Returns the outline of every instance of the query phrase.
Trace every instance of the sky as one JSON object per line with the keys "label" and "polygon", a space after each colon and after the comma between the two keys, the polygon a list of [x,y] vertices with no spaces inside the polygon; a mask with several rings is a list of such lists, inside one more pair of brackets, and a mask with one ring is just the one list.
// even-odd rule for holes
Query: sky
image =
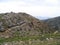
{"label": "sky", "polygon": [[15,12],[25,12],[31,15],[37,17],[35,16],[48,17],[53,17],[60,16],[60,0],[0,0],[0,13],[12,12],[10,11]]}

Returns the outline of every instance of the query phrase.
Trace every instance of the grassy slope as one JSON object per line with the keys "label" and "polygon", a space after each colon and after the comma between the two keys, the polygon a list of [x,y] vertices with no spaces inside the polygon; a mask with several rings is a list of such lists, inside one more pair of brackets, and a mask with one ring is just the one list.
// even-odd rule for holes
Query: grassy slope
{"label": "grassy slope", "polygon": [[[13,38],[0,38],[0,43],[4,43],[4,42],[12,42],[12,41],[24,41],[24,42],[27,41],[31,39],[31,40],[36,40],[37,41],[37,40],[43,41],[42,43],[41,42],[38,42],[36,44],[39,43],[40,44],[41,43],[41,45],[45,45],[45,44],[48,45],[49,42],[51,45],[60,45],[60,39],[59,38],[60,38],[60,34],[44,34],[39,36],[30,36],[30,37],[19,37],[18,35],[17,37],[13,37]],[[51,40],[46,40],[46,38],[53,38],[53,41],[51,42]],[[44,36],[43,35],[44,35]]]}

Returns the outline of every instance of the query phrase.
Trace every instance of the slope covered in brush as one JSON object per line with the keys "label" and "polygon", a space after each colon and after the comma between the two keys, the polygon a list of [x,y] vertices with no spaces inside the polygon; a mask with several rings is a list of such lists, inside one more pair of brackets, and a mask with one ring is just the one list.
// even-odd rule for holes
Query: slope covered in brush
{"label": "slope covered in brush", "polygon": [[49,33],[51,31],[49,27],[48,27],[46,23],[44,23],[41,21],[30,15],[25,13],[16,13],[10,12],[12,13],[6,13],[0,14],[0,37],[11,37],[19,35],[20,36],[29,36],[38,35],[46,33]]}

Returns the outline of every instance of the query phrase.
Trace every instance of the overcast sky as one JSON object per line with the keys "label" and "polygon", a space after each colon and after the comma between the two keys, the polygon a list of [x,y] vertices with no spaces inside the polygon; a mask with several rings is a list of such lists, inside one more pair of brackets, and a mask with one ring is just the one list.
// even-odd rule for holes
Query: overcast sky
{"label": "overcast sky", "polygon": [[38,16],[47,17],[53,17],[60,16],[60,0],[0,0],[0,13],[11,12],[11,11],[16,12],[25,12],[34,16]]}

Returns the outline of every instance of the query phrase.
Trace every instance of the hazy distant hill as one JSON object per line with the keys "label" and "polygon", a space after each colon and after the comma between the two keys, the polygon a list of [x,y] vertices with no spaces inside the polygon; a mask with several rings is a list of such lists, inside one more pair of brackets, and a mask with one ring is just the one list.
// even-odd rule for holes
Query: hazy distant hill
{"label": "hazy distant hill", "polygon": [[45,22],[52,28],[55,30],[59,30],[60,32],[60,15],[59,17],[51,18],[43,21]]}
{"label": "hazy distant hill", "polygon": [[50,18],[51,17],[46,17],[38,16],[34,16],[37,18],[41,20],[45,20]]}

